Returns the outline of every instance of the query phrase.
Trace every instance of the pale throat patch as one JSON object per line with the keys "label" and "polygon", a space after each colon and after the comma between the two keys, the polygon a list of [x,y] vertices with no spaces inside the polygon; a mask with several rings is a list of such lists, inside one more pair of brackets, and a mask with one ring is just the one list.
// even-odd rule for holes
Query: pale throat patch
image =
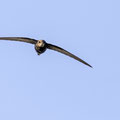
{"label": "pale throat patch", "polygon": [[44,47],[44,42],[41,40],[40,39],[37,43],[37,46],[40,47]]}

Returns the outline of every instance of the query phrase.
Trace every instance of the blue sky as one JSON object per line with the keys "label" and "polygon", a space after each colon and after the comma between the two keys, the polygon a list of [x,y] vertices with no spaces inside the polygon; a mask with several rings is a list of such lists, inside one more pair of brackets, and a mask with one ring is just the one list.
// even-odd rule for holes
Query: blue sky
{"label": "blue sky", "polygon": [[119,50],[120,52],[120,18],[119,14],[120,10],[120,0],[46,0],[1,0],[0,5],[0,37],[7,37],[9,36],[14,37],[28,37],[38,39],[43,39],[50,43],[60,46],[73,53],[83,59],[94,67],[94,70],[66,56],[54,51],[48,50],[42,55],[38,56],[34,50],[34,46],[26,43],[13,42],[9,41],[0,41],[0,55],[1,53],[0,65],[0,120],[27,120],[25,119],[34,120],[76,120],[120,120],[120,71],[119,73],[120,65],[119,63],[120,59]]}

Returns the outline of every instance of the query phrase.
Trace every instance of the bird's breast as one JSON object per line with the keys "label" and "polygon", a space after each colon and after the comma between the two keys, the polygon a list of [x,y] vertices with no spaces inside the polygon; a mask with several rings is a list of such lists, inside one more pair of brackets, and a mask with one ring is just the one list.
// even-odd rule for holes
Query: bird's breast
{"label": "bird's breast", "polygon": [[46,46],[42,47],[35,46],[35,50],[40,54],[44,53],[46,50]]}

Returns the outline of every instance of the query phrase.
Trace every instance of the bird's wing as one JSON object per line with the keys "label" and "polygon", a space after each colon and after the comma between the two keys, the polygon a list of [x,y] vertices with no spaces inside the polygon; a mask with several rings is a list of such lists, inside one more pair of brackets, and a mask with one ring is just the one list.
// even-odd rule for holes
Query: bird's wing
{"label": "bird's wing", "polygon": [[26,42],[27,43],[36,44],[37,40],[29,38],[23,37],[0,37],[0,40],[6,40],[15,41]]}
{"label": "bird's wing", "polygon": [[57,46],[51,44],[47,44],[47,48],[53,50],[57,51],[71,57],[79,61],[80,62],[81,62],[86,65],[90,67],[93,67],[81,59],[69,52]]}

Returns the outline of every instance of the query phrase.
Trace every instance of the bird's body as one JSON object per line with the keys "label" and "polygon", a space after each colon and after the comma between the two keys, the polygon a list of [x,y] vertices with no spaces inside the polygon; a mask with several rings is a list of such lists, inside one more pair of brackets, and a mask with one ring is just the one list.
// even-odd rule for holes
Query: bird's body
{"label": "bird's body", "polygon": [[36,44],[35,45],[35,49],[38,54],[39,55],[45,52],[47,48],[46,42],[43,40],[38,40]]}
{"label": "bird's body", "polygon": [[48,49],[49,49],[57,51],[64,54],[77,60],[80,62],[81,62],[86,65],[90,67],[93,67],[90,65],[89,64],[78,57],[67,51],[62,48],[48,43],[44,40],[37,40],[29,38],[23,37],[0,37],[0,40],[4,40],[17,41],[24,42],[28,43],[33,44],[35,45],[35,49],[38,54],[39,55],[45,52],[47,48]]}

